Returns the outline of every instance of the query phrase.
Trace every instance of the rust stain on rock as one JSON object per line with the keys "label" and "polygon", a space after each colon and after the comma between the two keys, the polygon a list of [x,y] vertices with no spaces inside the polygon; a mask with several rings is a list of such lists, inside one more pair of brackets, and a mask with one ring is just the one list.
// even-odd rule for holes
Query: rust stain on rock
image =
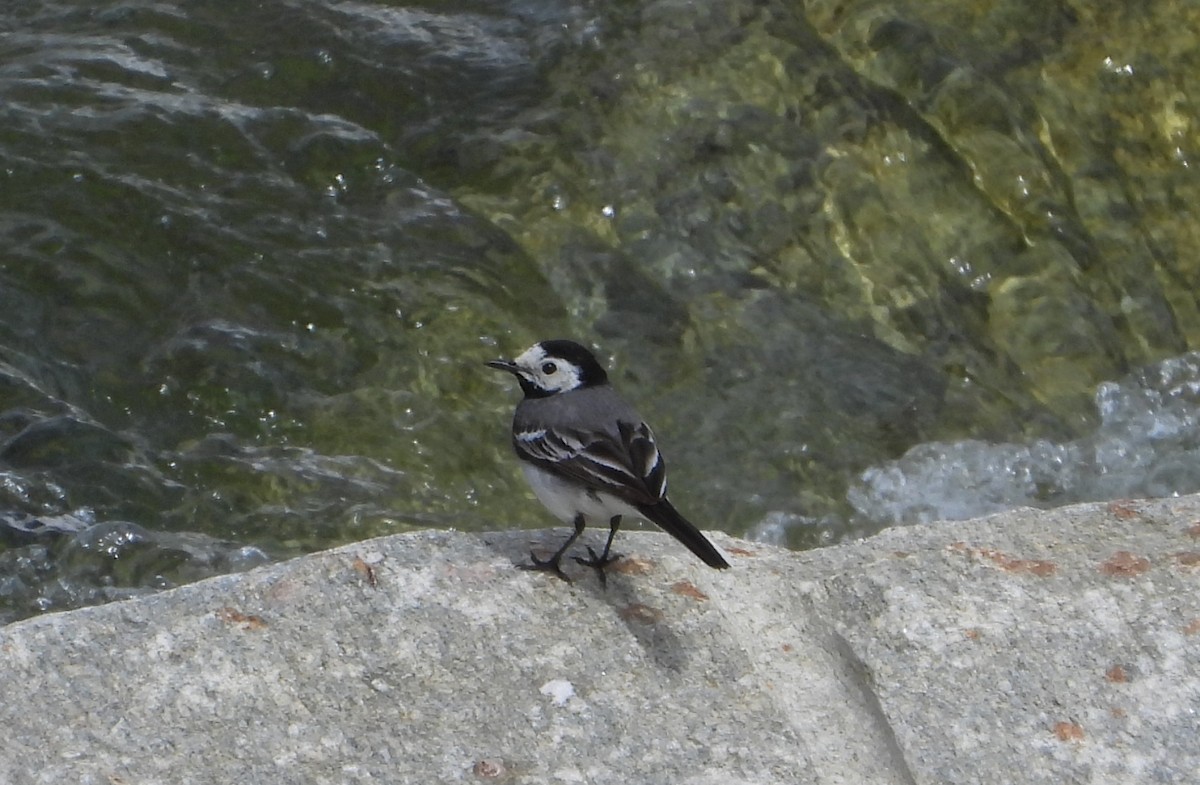
{"label": "rust stain on rock", "polygon": [[1053,730],[1058,739],[1063,742],[1072,741],[1082,741],[1084,737],[1084,729],[1077,723],[1064,721],[1055,724]]}
{"label": "rust stain on rock", "polygon": [[682,580],[673,584],[670,588],[674,593],[700,601],[706,601],[710,598],[689,581]]}
{"label": "rust stain on rock", "polygon": [[990,548],[972,548],[961,542],[956,542],[948,546],[950,550],[964,554],[971,558],[988,560],[1007,572],[1016,573],[1025,573],[1040,577],[1048,577],[1054,575],[1057,570],[1057,565],[1053,562],[1046,560],[1024,559],[1014,557],[999,550]]}
{"label": "rust stain on rock", "polygon": [[1192,551],[1182,552],[1173,554],[1173,558],[1180,566],[1191,567],[1200,566],[1200,552]]}
{"label": "rust stain on rock", "polygon": [[361,556],[356,556],[352,564],[353,570],[358,574],[359,578],[365,582],[372,588],[376,588],[378,583],[377,575],[373,566],[365,561]]}
{"label": "rust stain on rock", "polygon": [[1117,551],[1107,560],[1100,565],[1099,569],[1105,575],[1111,577],[1133,577],[1145,573],[1151,566],[1150,561],[1144,557],[1138,556],[1128,551]]}
{"label": "rust stain on rock", "polygon": [[1107,505],[1107,511],[1119,520],[1128,520],[1139,516],[1141,511],[1134,501],[1127,499],[1110,501]]}
{"label": "rust stain on rock", "polygon": [[260,630],[268,627],[267,623],[262,617],[251,614],[246,614],[230,606],[226,606],[216,611],[216,617],[220,620],[230,624],[239,624],[243,626],[243,629],[256,630]]}
{"label": "rust stain on rock", "polygon": [[625,575],[644,575],[650,573],[655,566],[655,562],[644,557],[622,557],[606,569],[610,571]]}
{"label": "rust stain on rock", "polygon": [[1106,680],[1113,683],[1125,683],[1129,681],[1128,674],[1122,665],[1117,664],[1112,666],[1106,671],[1105,676]]}

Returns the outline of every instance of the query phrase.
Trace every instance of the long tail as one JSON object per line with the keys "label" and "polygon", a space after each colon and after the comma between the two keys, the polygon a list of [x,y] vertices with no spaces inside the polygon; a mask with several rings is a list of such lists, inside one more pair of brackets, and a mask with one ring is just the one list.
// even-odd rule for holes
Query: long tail
{"label": "long tail", "polygon": [[686,546],[690,551],[711,567],[721,569],[727,568],[731,566],[717,548],[692,524],[681,515],[666,498],[654,505],[639,505],[638,509],[645,517]]}

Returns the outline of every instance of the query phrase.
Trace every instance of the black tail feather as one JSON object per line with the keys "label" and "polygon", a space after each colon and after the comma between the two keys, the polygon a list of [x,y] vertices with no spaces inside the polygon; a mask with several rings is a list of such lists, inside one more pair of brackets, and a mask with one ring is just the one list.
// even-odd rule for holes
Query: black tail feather
{"label": "black tail feather", "polygon": [[694,554],[712,568],[724,569],[731,566],[717,548],[692,524],[679,513],[666,498],[654,505],[638,505],[638,509],[646,519],[658,526],[683,544]]}

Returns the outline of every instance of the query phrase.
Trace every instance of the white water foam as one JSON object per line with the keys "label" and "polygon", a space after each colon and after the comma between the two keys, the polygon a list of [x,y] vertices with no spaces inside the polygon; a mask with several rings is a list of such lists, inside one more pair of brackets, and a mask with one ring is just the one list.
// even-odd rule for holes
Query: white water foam
{"label": "white water foam", "polygon": [[1101,423],[1093,433],[1066,443],[1046,441],[995,444],[972,440],[948,443],[928,443],[916,446],[899,459],[866,470],[848,491],[848,499],[862,521],[878,526],[967,519],[1022,506],[1052,507],[1070,503],[1133,497],[1164,497],[1200,491],[1200,352],[1192,352],[1148,367],[1118,382],[1106,382],[1098,386],[1094,397]]}

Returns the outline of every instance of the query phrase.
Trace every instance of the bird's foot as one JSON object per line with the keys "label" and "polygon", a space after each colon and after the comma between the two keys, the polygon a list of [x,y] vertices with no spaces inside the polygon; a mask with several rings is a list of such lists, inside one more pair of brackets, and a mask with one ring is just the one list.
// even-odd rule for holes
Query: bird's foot
{"label": "bird's foot", "polygon": [[614,562],[621,558],[623,554],[610,554],[606,553],[598,555],[592,547],[588,546],[587,548],[590,558],[586,558],[578,556],[573,557],[575,561],[583,565],[599,569],[603,569]]}
{"label": "bird's foot", "polygon": [[572,583],[572,581],[561,569],[560,563],[561,557],[561,553],[550,559],[539,559],[531,551],[530,555],[531,563],[527,564],[517,565],[520,570],[531,571],[550,572],[562,580],[568,583]]}
{"label": "bird's foot", "polygon": [[606,567],[621,558],[621,554],[609,554],[607,550],[602,554],[598,555],[589,545],[587,549],[591,558],[586,558],[578,556],[572,558],[581,565],[591,567],[597,571],[601,584],[606,587]]}

